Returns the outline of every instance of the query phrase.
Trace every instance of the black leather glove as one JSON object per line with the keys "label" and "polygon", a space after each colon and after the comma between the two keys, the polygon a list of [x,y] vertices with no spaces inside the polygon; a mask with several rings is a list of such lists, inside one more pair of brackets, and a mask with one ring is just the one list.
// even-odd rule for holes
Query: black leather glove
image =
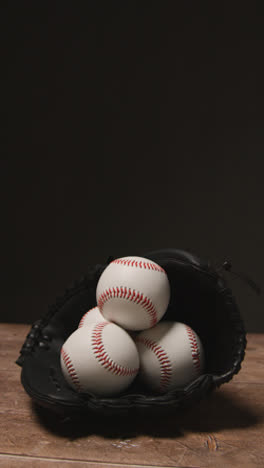
{"label": "black leather glove", "polygon": [[161,249],[139,255],[154,261],[164,268],[168,276],[171,288],[171,296],[169,306],[162,320],[174,320],[188,324],[199,336],[203,345],[205,354],[205,372],[183,389],[177,389],[162,395],[153,395],[145,390],[136,379],[125,392],[115,397],[102,398],[95,395],[78,393],[69,387],[62,374],[60,366],[60,352],[62,345],[69,335],[76,329],[83,314],[96,305],[96,288],[99,277],[112,258],[105,265],[90,266],[86,276],[65,291],[64,296],[59,298],[46,314],[34,323],[20,352],[17,364],[22,366],[21,380],[25,390],[36,403],[66,416],[91,411],[114,412],[132,409],[141,409],[163,407],[184,407],[194,403],[204,397],[215,388],[228,381],[240,370],[246,347],[246,335],[239,309],[223,275],[207,262],[188,252],[175,249]]}

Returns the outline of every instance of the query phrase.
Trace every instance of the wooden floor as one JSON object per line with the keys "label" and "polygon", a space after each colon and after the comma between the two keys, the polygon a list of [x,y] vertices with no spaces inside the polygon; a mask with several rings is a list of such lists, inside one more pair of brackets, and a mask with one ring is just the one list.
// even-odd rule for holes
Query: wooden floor
{"label": "wooden floor", "polygon": [[92,416],[81,423],[51,416],[45,411],[34,406],[20,383],[20,369],[14,362],[18,356],[19,350],[30,327],[26,325],[1,324],[0,329],[0,360],[1,372],[0,389],[1,393],[0,408],[1,415],[0,432],[0,467],[33,468],[93,468],[186,467],[193,468],[208,467],[213,468],[224,467],[264,467],[264,334],[249,334],[246,356],[241,372],[229,383],[224,385],[196,407],[184,412],[174,412],[141,419],[120,416],[116,418]]}

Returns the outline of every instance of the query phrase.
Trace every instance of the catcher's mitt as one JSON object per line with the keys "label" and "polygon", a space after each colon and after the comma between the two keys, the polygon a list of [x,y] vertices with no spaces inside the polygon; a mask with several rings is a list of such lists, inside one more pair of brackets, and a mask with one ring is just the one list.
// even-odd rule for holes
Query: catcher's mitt
{"label": "catcher's mitt", "polygon": [[[183,389],[179,389],[157,396],[145,391],[136,379],[127,391],[115,397],[104,398],[89,394],[80,394],[70,388],[63,377],[60,366],[60,349],[65,340],[78,326],[80,320],[85,312],[96,305],[96,285],[101,274],[111,259],[106,264],[90,267],[87,276],[66,291],[63,297],[58,298],[56,302],[45,315],[34,323],[20,352],[17,364],[22,366],[21,379],[24,388],[36,403],[49,408],[64,415],[71,415],[89,410],[100,411],[113,411],[133,409],[161,407],[183,407],[202,398],[215,388],[228,381],[239,371],[245,353],[246,337],[244,326],[236,302],[222,274],[206,262],[188,252],[174,249],[163,249],[141,255],[153,260],[166,270],[171,286],[171,298],[167,311],[162,320],[173,320],[186,323],[197,332],[204,346],[206,367],[203,374]],[[226,262],[225,266],[228,270],[230,265]]]}

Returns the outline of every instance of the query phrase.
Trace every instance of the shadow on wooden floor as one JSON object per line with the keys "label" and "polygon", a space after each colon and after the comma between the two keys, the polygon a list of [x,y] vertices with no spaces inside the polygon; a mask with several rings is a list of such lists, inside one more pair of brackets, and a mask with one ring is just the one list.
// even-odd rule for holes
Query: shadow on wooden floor
{"label": "shadow on wooden floor", "polygon": [[122,414],[108,415],[93,413],[89,413],[73,417],[59,416],[49,411],[34,404],[34,412],[40,424],[45,426],[51,432],[62,437],[66,437],[72,440],[90,435],[99,435],[110,438],[129,438],[141,435],[147,435],[155,437],[181,437],[187,432],[217,432],[226,429],[230,429],[245,428],[253,426],[260,422],[260,416],[257,411],[244,403],[225,392],[225,393],[218,390],[202,401],[187,409],[183,410],[170,409],[138,411],[129,411]]}

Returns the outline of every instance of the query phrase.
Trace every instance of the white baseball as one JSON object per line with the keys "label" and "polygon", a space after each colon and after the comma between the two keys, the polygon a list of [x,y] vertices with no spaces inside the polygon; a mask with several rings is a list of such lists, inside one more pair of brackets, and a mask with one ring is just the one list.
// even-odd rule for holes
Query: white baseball
{"label": "white baseball", "polygon": [[92,323],[106,322],[107,321],[103,316],[100,311],[98,307],[94,307],[86,312],[82,317],[79,323],[78,328],[89,325]]}
{"label": "white baseball", "polygon": [[148,259],[134,256],[120,258],[113,261],[106,267],[99,279],[96,291],[97,304],[102,314],[106,319],[115,323],[128,330],[140,330],[147,329],[156,325],[166,312],[170,298],[170,284],[166,273],[164,269],[156,263]]}
{"label": "white baseball", "polygon": [[139,354],[140,360],[140,364],[139,379],[144,383],[152,390],[158,393],[165,393],[171,390],[182,387],[194,380],[202,373],[204,366],[204,353],[202,344],[197,334],[186,324],[179,322],[172,322],[164,320],[151,329],[140,332],[135,339]]}
{"label": "white baseball", "polygon": [[75,390],[79,392],[90,393],[100,396],[109,396],[117,394],[126,389],[132,382],[138,373],[139,367],[139,358],[137,348],[134,342],[125,330],[114,324],[105,321],[105,322],[94,323],[77,329],[70,335],[61,348],[61,368],[64,376],[69,385]]}

